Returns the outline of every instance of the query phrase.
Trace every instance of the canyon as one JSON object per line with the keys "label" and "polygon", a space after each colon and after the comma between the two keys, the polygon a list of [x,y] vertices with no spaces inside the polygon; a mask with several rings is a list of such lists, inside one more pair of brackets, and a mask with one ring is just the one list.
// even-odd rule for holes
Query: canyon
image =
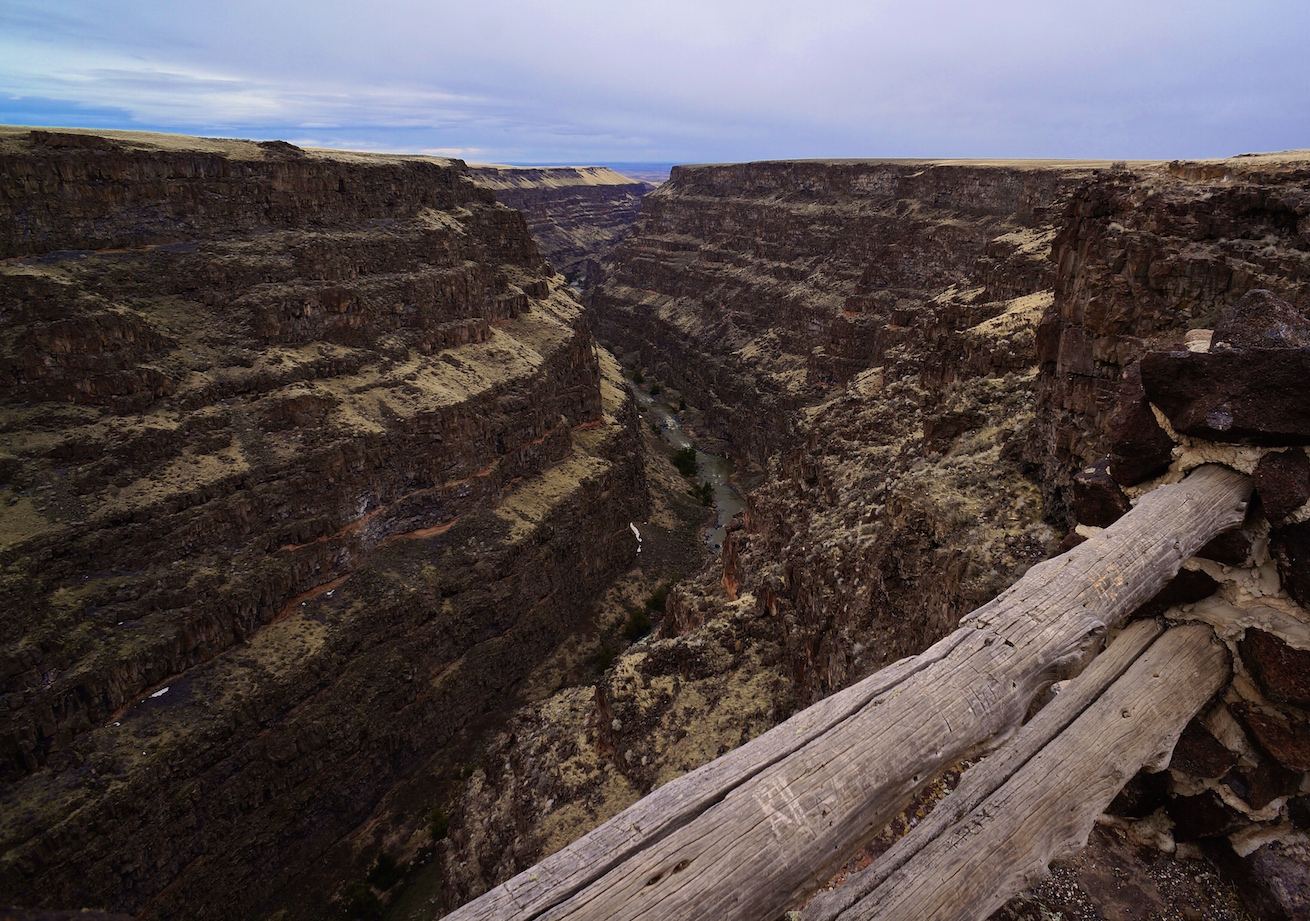
{"label": "canyon", "polygon": [[3,579],[0,890],[33,907],[108,907],[143,917],[317,917],[347,875],[367,869],[379,838],[425,828],[439,768],[595,607],[594,600],[637,552],[628,524],[645,509],[633,411],[612,360],[598,359],[582,307],[539,253],[519,213],[497,204],[458,161],[301,151],[287,144],[9,130],[0,136],[4,337],[0,352]]}
{"label": "canyon", "polygon": [[642,197],[657,187],[654,183],[631,179],[605,167],[515,167],[478,165],[471,168],[472,177],[478,185],[493,192],[499,202],[522,213],[535,242],[552,266],[572,281],[580,282],[586,273],[587,263],[605,258],[636,219]]}
{"label": "canyon", "polygon": [[[1112,452],[1123,370],[1150,349],[1175,347],[1191,329],[1211,327],[1247,290],[1272,289],[1305,313],[1307,159],[1298,154],[1207,163],[1110,163],[794,162],[675,168],[670,181],[644,200],[640,217],[587,293],[600,341],[675,399],[686,399],[689,431],[739,462],[749,511],[717,563],[674,588],[658,636],[622,656],[597,684],[524,711],[490,749],[458,807],[445,854],[448,891],[465,900],[532,864],[659,785],[762,733],[796,710],[939,638],[1037,562],[1083,539],[1077,529],[1106,523],[1077,510],[1076,475]],[[1225,795],[1223,830],[1188,813],[1217,783],[1176,768],[1174,799],[1163,792],[1158,774],[1139,783],[1156,793],[1115,807],[1138,818],[1157,809],[1180,827],[1178,842],[1155,838],[1173,857],[1138,847],[1154,833],[1113,815],[1093,835],[1086,856],[1005,907],[999,917],[1170,917],[1181,905],[1206,917],[1296,916],[1297,906],[1271,906],[1267,892],[1306,871],[1301,768],[1225,735],[1247,774],[1268,771],[1283,778],[1279,797]],[[874,857],[955,782],[950,771],[870,846]],[[1290,834],[1295,842],[1232,850],[1223,836],[1240,828],[1254,846],[1259,835]],[[1249,705],[1243,686],[1205,717],[1216,726]],[[1304,655],[1305,637],[1294,629],[1272,643],[1291,659]],[[1220,863],[1257,909],[1244,909],[1217,876]],[[1294,705],[1278,717],[1285,729],[1304,717]],[[1187,739],[1214,739],[1198,721]],[[1130,880],[1128,899],[1106,880]],[[1249,787],[1234,774],[1225,790]]]}
{"label": "canyon", "polygon": [[[399,919],[463,904],[575,839],[660,785],[756,737],[800,709],[935,641],[1030,569],[1108,522],[1089,496],[1118,495],[1104,481],[1151,452],[1124,439],[1144,356],[1180,349],[1252,290],[1269,290],[1300,316],[1310,311],[1310,159],[1295,153],[1195,163],[993,161],[805,161],[678,167],[658,190],[602,169],[469,167],[460,162],[150,135],[7,129],[0,133],[0,566],[3,570],[0,893],[26,907],[103,907],[145,918],[366,916],[380,895]],[[1250,524],[1243,558],[1192,565],[1213,577],[1212,621],[1259,581],[1290,618],[1226,634],[1240,675],[1186,732],[1171,772],[1134,778],[1078,859],[1001,909],[1000,918],[1277,917],[1290,903],[1275,889],[1306,870],[1305,701],[1291,688],[1310,654],[1268,524]],[[694,535],[708,520],[674,466],[652,398],[705,450],[732,458],[745,505],[713,556]],[[441,897],[410,915],[373,873],[386,856],[440,879]],[[885,849],[956,783],[966,762],[942,774],[852,861],[853,869]],[[1136,483],[1164,473],[1176,445],[1252,468],[1257,458],[1153,434],[1156,462]],[[644,604],[657,629],[617,634]],[[1142,614],[1182,610],[1172,595]]]}

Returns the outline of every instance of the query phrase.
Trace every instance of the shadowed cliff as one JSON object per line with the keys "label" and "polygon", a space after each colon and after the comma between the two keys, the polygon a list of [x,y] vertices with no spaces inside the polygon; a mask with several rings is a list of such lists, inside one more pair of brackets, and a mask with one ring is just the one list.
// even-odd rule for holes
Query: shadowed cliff
{"label": "shadowed cliff", "polygon": [[[797,708],[931,643],[1041,559],[1073,544],[1073,478],[1079,467],[1109,452],[1121,367],[1149,347],[1179,341],[1188,327],[1208,326],[1251,287],[1273,288],[1299,307],[1306,204],[1304,158],[1293,155],[1196,164],[870,162],[795,162],[676,168],[670,181],[643,201],[641,216],[588,294],[599,339],[644,377],[687,399],[696,437],[748,464],[748,517],[717,563],[673,589],[658,635],[617,660],[591,695],[574,691],[521,713],[469,781],[444,860],[451,893],[463,900],[552,852],[656,786],[756,736]],[[1221,919],[1246,916],[1188,835],[1270,835],[1299,827],[1304,805],[1269,806],[1267,775],[1282,778],[1296,759],[1224,739],[1258,785],[1234,774],[1222,810],[1203,820],[1157,776],[1135,783],[1081,859],[1002,911],[1009,918],[1190,911]],[[1264,888],[1305,869],[1292,850],[1272,844],[1237,858],[1221,836],[1213,853],[1254,906]],[[885,849],[955,782],[947,775],[853,861],[853,869]],[[1133,822],[1159,808],[1185,826],[1175,857],[1174,838],[1156,834],[1174,819]],[[1177,791],[1193,791],[1195,763],[1179,760]],[[1130,906],[1110,880],[1131,880],[1136,897]],[[1279,726],[1298,726],[1298,709],[1282,707]],[[1216,726],[1233,724],[1221,706],[1204,717]],[[1228,802],[1238,788],[1249,792],[1240,809]],[[1200,746],[1212,730],[1191,729]]]}
{"label": "shadowed cliff", "polygon": [[437,765],[474,725],[512,700],[522,678],[570,633],[636,552],[628,527],[646,502],[630,404],[611,364],[599,363],[581,307],[539,254],[519,213],[497,204],[458,161],[306,151],[284,144],[6,129],[0,142],[0,545],[0,679],[3,683],[0,879],[7,898],[30,907],[108,907],[146,917],[246,918],[281,907],[292,917],[314,917],[384,839],[424,835]]}
{"label": "shadowed cliff", "polygon": [[548,261],[571,281],[581,281],[588,262],[604,258],[628,230],[637,216],[642,197],[655,188],[655,184],[628,178],[605,167],[515,167],[478,165],[470,169],[477,185],[492,191],[499,202],[523,213],[534,239]]}

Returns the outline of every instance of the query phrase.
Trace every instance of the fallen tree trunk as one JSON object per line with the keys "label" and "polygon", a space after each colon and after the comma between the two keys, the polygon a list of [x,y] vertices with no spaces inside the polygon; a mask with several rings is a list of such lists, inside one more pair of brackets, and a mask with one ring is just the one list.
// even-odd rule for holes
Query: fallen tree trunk
{"label": "fallen tree trunk", "polygon": [[803,912],[804,921],[966,921],[987,917],[1011,897],[1041,878],[1050,862],[1084,847],[1094,822],[1131,777],[1144,767],[1163,768],[1186,724],[1229,680],[1228,653],[1207,626],[1178,627],[1162,635],[1154,620],[1136,623],[998,752],[966,772],[959,786],[924,821],[869,867],[847,880],[840,888],[816,898]]}
{"label": "fallen tree trunk", "polygon": [[1154,490],[1117,523],[1059,558],[1039,564],[1006,592],[963,619],[959,629],[918,657],[911,657],[791,718],[751,743],[661,788],[573,844],[448,916],[457,921],[599,919],[742,919],[774,918],[803,898],[906,804],[923,782],[946,766],[993,747],[1016,731],[1035,696],[1052,681],[1079,670],[1104,633],[1164,587],[1188,558],[1215,535],[1241,523],[1251,488],[1249,479],[1224,467],[1201,467],[1182,483]]}

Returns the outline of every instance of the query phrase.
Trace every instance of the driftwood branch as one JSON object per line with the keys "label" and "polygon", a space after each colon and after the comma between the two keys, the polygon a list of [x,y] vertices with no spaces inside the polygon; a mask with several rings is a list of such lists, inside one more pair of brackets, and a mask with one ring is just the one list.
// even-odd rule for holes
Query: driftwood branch
{"label": "driftwood branch", "polygon": [[456,921],[599,919],[754,919],[777,916],[803,898],[907,803],[924,781],[948,765],[994,746],[1017,731],[1033,699],[1050,681],[1079,669],[1105,632],[1158,592],[1192,554],[1217,534],[1241,523],[1251,488],[1248,478],[1221,467],[1202,467],[1181,484],[1159,488],[1113,526],[1061,557],[1038,565],[1002,595],[963,619],[959,629],[921,655],[907,659],[797,715],[732,753],[661,788],[573,844],[448,916]]}

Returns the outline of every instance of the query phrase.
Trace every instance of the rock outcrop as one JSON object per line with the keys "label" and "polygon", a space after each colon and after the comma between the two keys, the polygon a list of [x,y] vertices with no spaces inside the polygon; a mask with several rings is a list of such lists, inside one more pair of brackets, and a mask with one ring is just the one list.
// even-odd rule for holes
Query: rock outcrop
{"label": "rock outcrop", "polygon": [[[1040,559],[1082,540],[1077,531],[1113,521],[1140,492],[1208,458],[1257,474],[1279,523],[1272,533],[1257,508],[1244,529],[1216,540],[1142,614],[1214,623],[1239,665],[1235,683],[1186,734],[1170,776],[1145,775],[1131,783],[1094,843],[1114,876],[1200,916],[1241,918],[1242,908],[1214,885],[1212,858],[1253,904],[1298,917],[1286,881],[1304,874],[1305,777],[1302,768],[1304,611],[1296,606],[1300,574],[1310,573],[1301,449],[1280,430],[1237,450],[1182,435],[1151,400],[1157,380],[1143,355],[1278,349],[1278,367],[1300,359],[1306,163],[1290,156],[1243,158],[1218,164],[934,164],[784,163],[682,168],[655,194],[589,294],[599,336],[631,367],[686,400],[698,437],[729,451],[749,468],[748,516],[715,567],[673,589],[658,637],[641,644],[606,673],[589,704],[582,692],[521,716],[490,751],[463,798],[444,861],[451,894],[461,900],[544,856],[672,775],[738,745],[802,705],[930,642]],[[1093,862],[1013,902],[1002,917],[1035,917],[1122,907]],[[1288,303],[1246,308],[1217,323],[1241,294],[1265,288]],[[1255,331],[1247,313],[1274,318]]]}
{"label": "rock outcrop", "polygon": [[147,918],[319,917],[344,878],[362,871],[381,845],[426,824],[435,766],[513,697],[530,669],[567,636],[637,549],[628,527],[645,503],[634,411],[611,358],[598,359],[581,305],[540,255],[520,214],[496,203],[459,161],[307,151],[284,144],[6,129],[0,136],[0,683],[0,892],[25,908],[109,908]]}
{"label": "rock outcrop", "polygon": [[604,258],[628,230],[637,216],[642,197],[655,188],[655,184],[629,178],[605,167],[518,167],[476,165],[470,170],[477,185],[492,191],[499,202],[522,212],[538,247],[551,264],[571,281],[582,282],[587,263]]}
{"label": "rock outcrop", "polygon": [[[1123,373],[1149,349],[1183,345],[1189,330],[1210,330],[1244,294],[1263,288],[1302,310],[1310,306],[1310,265],[1304,256],[1310,245],[1310,165],[1302,155],[1240,156],[1224,161],[1120,169],[1078,191],[1051,253],[1056,266],[1055,299],[1040,326],[1036,347],[1042,368],[1036,421],[1027,446],[1027,458],[1040,467],[1049,516],[1066,524],[1073,521],[1070,491],[1075,470],[1106,454],[1116,455],[1111,433],[1152,431],[1148,418],[1118,415],[1121,380],[1131,388],[1141,372]],[[1242,320],[1237,323],[1271,344],[1283,336],[1276,321],[1257,330]],[[1126,441],[1116,456],[1153,456],[1149,445]],[[1206,362],[1232,361],[1217,350]]]}

